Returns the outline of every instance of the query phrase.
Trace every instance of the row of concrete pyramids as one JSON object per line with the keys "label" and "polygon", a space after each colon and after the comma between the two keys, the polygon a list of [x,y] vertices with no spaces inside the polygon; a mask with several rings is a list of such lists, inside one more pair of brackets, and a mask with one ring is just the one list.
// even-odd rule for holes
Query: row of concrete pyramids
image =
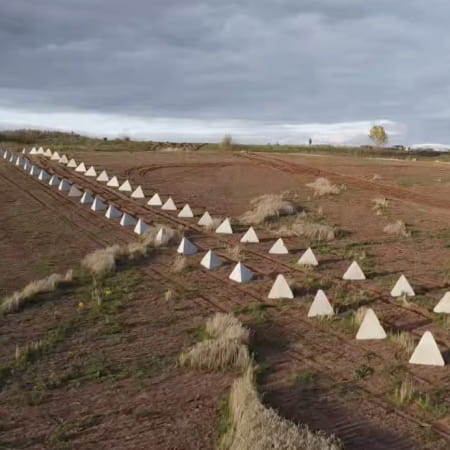
{"label": "row of concrete pyramids", "polygon": [[[119,210],[112,205],[107,208],[99,197],[94,197],[88,192],[83,193],[75,186],[71,186],[67,180],[60,180],[55,175],[51,176],[41,168],[38,177],[41,181],[49,181],[49,186],[58,186],[58,190],[67,190],[72,191],[72,196],[81,196],[80,202],[84,204],[92,204],[91,209],[98,211],[107,210],[105,215],[110,218],[121,217],[121,225],[126,226],[135,225],[135,232],[141,234],[151,229],[148,225]],[[410,363],[434,365],[445,365],[444,361],[433,336],[430,332],[425,332],[410,359]],[[356,339],[386,339],[386,334],[375,313],[372,309],[368,309],[357,333]],[[324,292],[319,289],[308,312],[308,317],[327,316],[335,314],[333,308]],[[279,274],[273,284],[268,296],[269,299],[286,298],[295,298],[291,288],[283,275]],[[253,277],[253,272],[239,261],[229,276],[231,280],[241,283],[250,281]],[[414,291],[405,276],[401,275],[391,292],[391,296],[415,296]],[[201,265],[208,269],[214,269],[220,267],[223,262],[215,253],[209,250],[201,260]],[[362,280],[366,278],[358,263],[354,261],[342,277],[347,280]],[[197,252],[197,247],[186,238],[183,238],[177,250],[179,254],[190,255]],[[301,264],[316,266],[318,261],[310,247],[302,256],[297,263]],[[435,308],[435,312],[450,312],[450,292],[447,292]],[[288,250],[283,241],[279,238],[268,252],[275,254],[287,254]],[[260,242],[254,229],[251,227],[242,237],[241,242]],[[233,233],[229,219],[225,219],[219,227],[228,234]],[[83,162],[79,171],[91,172],[88,176],[97,176],[93,166],[86,170]],[[61,158],[48,150],[44,155],[56,160]],[[164,240],[164,228],[160,228],[156,240]],[[192,210],[186,204],[187,217],[193,217]],[[131,191],[131,184],[126,180],[124,190]],[[101,174],[102,182],[109,178],[104,170]],[[140,185],[136,198],[144,198]],[[176,209],[175,202],[170,198],[169,207]],[[19,167],[22,163],[18,156],[15,163]],[[30,161],[26,160],[23,163],[24,169]],[[9,162],[14,162],[14,158],[12,154]],[[32,166],[29,170],[37,174]]]}

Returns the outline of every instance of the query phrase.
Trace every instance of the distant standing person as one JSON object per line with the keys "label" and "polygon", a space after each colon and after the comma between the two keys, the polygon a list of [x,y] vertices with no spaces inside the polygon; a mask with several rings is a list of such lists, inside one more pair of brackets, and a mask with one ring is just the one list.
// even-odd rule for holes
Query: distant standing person
{"label": "distant standing person", "polygon": [[312,140],[313,139],[309,138],[309,145],[312,145]]}

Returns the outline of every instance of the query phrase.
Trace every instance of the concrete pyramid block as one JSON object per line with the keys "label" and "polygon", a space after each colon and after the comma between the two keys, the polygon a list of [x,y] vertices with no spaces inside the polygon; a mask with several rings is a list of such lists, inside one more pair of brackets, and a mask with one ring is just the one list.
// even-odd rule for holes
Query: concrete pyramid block
{"label": "concrete pyramid block", "polygon": [[25,160],[23,168],[24,171],[29,172],[29,171],[31,168],[31,164],[29,160]]}
{"label": "concrete pyramid block", "polygon": [[62,180],[61,180],[59,185],[58,188],[59,191],[69,191],[71,187],[71,183],[68,180],[64,179]]}
{"label": "concrete pyramid block", "polygon": [[137,222],[137,220],[132,216],[126,213],[123,213],[123,214],[120,221],[120,225],[125,227],[128,226],[135,226]]}
{"label": "concrete pyramid block", "polygon": [[61,156],[59,160],[59,163],[63,165],[67,165],[69,161],[66,155],[65,154]]}
{"label": "concrete pyramid block", "polygon": [[57,186],[59,185],[61,181],[56,175],[52,175],[52,176],[49,181],[49,185],[52,186]]}
{"label": "concrete pyramid block", "polygon": [[119,182],[116,176],[114,176],[107,182],[107,186],[112,187],[119,187]]}
{"label": "concrete pyramid block", "polygon": [[109,206],[104,216],[110,219],[114,219],[122,217],[122,212],[112,205],[109,205]]}
{"label": "concrete pyramid block", "polygon": [[194,216],[193,212],[189,204],[186,204],[181,210],[178,215],[179,218],[193,218]]}
{"label": "concrete pyramid block", "polygon": [[270,249],[269,252],[269,254],[288,254],[289,252],[282,239],[283,238],[279,238],[273,245]]}
{"label": "concrete pyramid block", "polygon": [[230,220],[229,218],[225,218],[222,223],[216,228],[215,232],[219,234],[233,234],[233,230],[231,226]]}
{"label": "concrete pyramid block", "polygon": [[4,150],[3,155],[3,159],[7,160],[5,159],[7,159],[9,154],[7,150]]}
{"label": "concrete pyramid block", "polygon": [[175,203],[172,198],[173,197],[169,197],[165,203],[163,204],[161,208],[162,210],[173,211],[177,210],[176,204]]}
{"label": "concrete pyramid block", "polygon": [[240,262],[238,262],[229,276],[229,279],[235,281],[239,283],[245,283],[251,281],[253,277],[253,273],[244,265]]}
{"label": "concrete pyramid block", "polygon": [[131,198],[140,199],[146,198],[145,197],[143,190],[141,186],[139,186],[132,192],[131,197]]}
{"label": "concrete pyramid block", "polygon": [[162,202],[160,197],[158,193],[156,193],[148,200],[147,204],[151,206],[162,206]]}
{"label": "concrete pyramid block", "polygon": [[49,149],[47,149],[44,153],[43,155],[48,158],[51,158],[52,156],[53,155],[51,150]]}
{"label": "concrete pyramid block", "polygon": [[359,265],[356,261],[353,261],[345,273],[344,272],[343,279],[345,280],[358,281],[365,280],[366,278],[364,273]]}
{"label": "concrete pyramid block", "polygon": [[329,316],[334,315],[334,311],[332,306],[329,301],[324,291],[319,289],[315,296],[313,301],[308,312],[308,317],[325,316]]}
{"label": "concrete pyramid block", "polygon": [[60,160],[60,156],[58,152],[56,150],[51,157],[50,159],[55,161],[59,161]]}
{"label": "concrete pyramid block", "polygon": [[437,366],[444,366],[445,362],[437,344],[431,332],[426,331],[422,336],[413,353],[408,363],[415,364]]}
{"label": "concrete pyramid block", "polygon": [[76,168],[77,166],[77,162],[73,158],[68,162],[67,167],[72,168]]}
{"label": "concrete pyramid block", "polygon": [[191,255],[196,254],[198,250],[196,246],[190,242],[187,238],[183,237],[177,249],[177,253],[184,255]]}
{"label": "concrete pyramid block", "polygon": [[80,200],[81,205],[82,204],[89,205],[93,203],[94,201],[94,199],[90,192],[86,191],[85,191],[82,196]]}
{"label": "concrete pyramid block", "polygon": [[80,197],[84,194],[83,193],[77,186],[73,185],[72,185],[69,190],[68,195],[70,197]]}
{"label": "concrete pyramid block", "polygon": [[95,169],[94,166],[90,166],[89,169],[84,172],[84,175],[88,177],[97,177],[97,174]]}
{"label": "concrete pyramid block", "polygon": [[37,151],[35,147],[34,147],[30,150],[29,154],[32,155],[38,154],[37,153]]}
{"label": "concrete pyramid block", "polygon": [[240,240],[241,243],[259,243],[259,239],[253,227],[251,226],[242,237]]}
{"label": "concrete pyramid block", "polygon": [[14,161],[14,154],[11,154],[11,155],[8,161],[12,164]]}
{"label": "concrete pyramid block", "polygon": [[104,182],[108,182],[109,180],[109,178],[106,171],[104,169],[98,176],[96,179],[97,181]]}
{"label": "concrete pyramid block", "polygon": [[223,263],[222,259],[218,257],[215,253],[210,250],[209,250],[202,259],[200,263],[202,266],[209,270],[213,270],[221,266]]}
{"label": "concrete pyramid block", "polygon": [[39,147],[37,151],[37,154],[44,155],[45,151],[44,151],[43,147]]}
{"label": "concrete pyramid block", "polygon": [[268,299],[280,299],[282,298],[293,299],[294,295],[288,283],[283,275],[279,274],[276,278],[268,295]]}
{"label": "concrete pyramid block", "polygon": [[161,227],[158,232],[155,238],[155,244],[158,245],[165,245],[170,241],[171,237],[172,236],[170,232],[163,227]]}
{"label": "concrete pyramid block", "polygon": [[84,163],[85,162],[81,162],[75,169],[75,172],[84,173],[86,172],[86,167]]}
{"label": "concrete pyramid block", "polygon": [[303,254],[300,258],[297,263],[298,265],[311,266],[318,266],[318,261],[314,253],[311,248],[308,248]]}
{"label": "concrete pyramid block", "polygon": [[436,313],[441,313],[450,314],[450,291],[447,291],[438,303],[434,308],[433,311]]}
{"label": "concrete pyramid block", "polygon": [[134,233],[141,235],[147,232],[152,228],[141,219],[139,218],[134,229]]}
{"label": "concrete pyramid block", "polygon": [[37,166],[33,165],[32,165],[30,169],[30,172],[29,172],[31,176],[38,176],[40,172],[40,170]]}
{"label": "concrete pyramid block", "polygon": [[122,192],[132,192],[132,188],[130,182],[127,180],[126,180],[119,186],[118,190]]}
{"label": "concrete pyramid block", "polygon": [[19,166],[22,165],[22,158],[19,156],[17,156],[15,162],[15,166]]}
{"label": "concrete pyramid block", "polygon": [[197,223],[202,226],[210,226],[213,224],[213,220],[211,216],[208,211],[207,212],[206,210]]}
{"label": "concrete pyramid block", "polygon": [[24,156],[27,152],[28,151],[24,148],[23,147],[22,154],[24,154]]}
{"label": "concrete pyramid block", "polygon": [[41,181],[47,181],[51,178],[50,174],[43,169],[42,168],[39,174],[38,179]]}
{"label": "concrete pyramid block", "polygon": [[402,274],[396,283],[391,291],[391,296],[394,297],[400,297],[404,295],[407,296],[415,296],[415,293],[413,289],[409,283],[406,277]]}
{"label": "concrete pyramid block", "polygon": [[91,206],[91,210],[96,211],[104,211],[108,208],[107,207],[103,201],[98,197],[96,196]]}
{"label": "concrete pyramid block", "polygon": [[363,319],[356,336],[356,340],[363,340],[384,339],[387,337],[386,333],[379,321],[378,318],[373,310],[369,308],[366,312]]}

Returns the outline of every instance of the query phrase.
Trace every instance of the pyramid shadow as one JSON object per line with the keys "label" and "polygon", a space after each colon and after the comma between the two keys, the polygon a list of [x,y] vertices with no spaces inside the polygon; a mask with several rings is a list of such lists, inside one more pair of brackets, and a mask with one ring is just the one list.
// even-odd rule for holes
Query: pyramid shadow
{"label": "pyramid shadow", "polygon": [[[356,409],[348,406],[349,399],[329,398],[329,392],[314,383],[313,386],[297,385],[293,384],[264,392],[263,400],[265,404],[276,409],[281,416],[296,423],[308,425],[312,430],[322,430],[329,434],[334,434],[343,441],[346,450],[403,450],[416,448],[409,438],[371,421]],[[355,395],[351,391],[346,395]],[[358,403],[356,397],[353,402]]]}

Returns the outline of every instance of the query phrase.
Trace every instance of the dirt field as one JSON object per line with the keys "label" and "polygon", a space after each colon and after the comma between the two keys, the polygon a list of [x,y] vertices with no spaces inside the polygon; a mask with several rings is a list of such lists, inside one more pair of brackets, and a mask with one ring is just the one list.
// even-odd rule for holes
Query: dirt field
{"label": "dirt field", "polygon": [[[255,356],[265,369],[259,380],[265,403],[278,409],[283,416],[335,434],[351,449],[445,449],[450,439],[450,369],[407,365],[409,356],[391,341],[357,341],[347,315],[363,304],[374,308],[387,331],[408,331],[417,339],[426,330],[432,330],[447,359],[450,347],[450,323],[429,312],[448,288],[448,249],[450,245],[450,165],[436,162],[392,161],[343,157],[283,156],[187,152],[111,153],[70,154],[77,160],[143,187],[147,198],[156,191],[165,199],[171,194],[179,207],[188,201],[197,217],[206,209],[214,216],[236,218],[248,208],[251,199],[261,194],[293,191],[308,216],[327,224],[341,231],[337,240],[314,244],[301,237],[284,239],[291,254],[278,257],[267,253],[277,234],[267,227],[256,227],[262,242],[242,248],[244,263],[256,273],[256,281],[240,286],[227,279],[233,264],[226,250],[238,243],[244,227],[235,226],[237,233],[228,237],[205,232],[191,220],[153,208],[40,156],[34,159],[53,173],[64,176],[150,223],[186,225],[186,233],[200,249],[215,248],[228,262],[214,273],[198,268],[203,253],[189,257],[189,269],[181,274],[171,273],[175,250],[169,249],[153,255],[140,266],[129,268],[106,281],[121,298],[113,318],[76,308],[80,300],[92,294],[83,283],[21,312],[1,319],[2,364],[7,367],[17,346],[40,339],[59,324],[65,324],[65,337],[53,350],[4,383],[1,402],[14,408],[14,414],[2,414],[3,440],[13,448],[213,448],[218,433],[221,402],[234,375],[201,375],[175,367],[176,354],[193,343],[193,333],[213,311],[234,311],[253,331]],[[134,239],[133,234],[0,160],[0,179],[3,195],[0,243],[4,268],[0,281],[3,295],[48,272],[65,270],[93,248]],[[313,296],[321,286],[341,313],[334,321],[310,321],[305,316]],[[266,296],[277,273],[283,273],[298,286],[293,302],[269,302]],[[418,295],[407,305],[388,296],[392,285],[402,272],[407,276]],[[318,199],[306,185],[321,175],[346,188],[339,194]],[[343,282],[341,276],[353,259],[358,259],[369,278],[364,283]],[[295,261],[311,243],[322,264],[312,272],[295,265]],[[407,376],[414,381],[415,398],[400,405],[394,391]],[[383,227],[397,220],[406,222],[410,237],[383,234]],[[390,203],[383,215],[375,215],[372,200],[383,195]],[[176,291],[176,301],[164,302],[164,292],[170,287]]]}

